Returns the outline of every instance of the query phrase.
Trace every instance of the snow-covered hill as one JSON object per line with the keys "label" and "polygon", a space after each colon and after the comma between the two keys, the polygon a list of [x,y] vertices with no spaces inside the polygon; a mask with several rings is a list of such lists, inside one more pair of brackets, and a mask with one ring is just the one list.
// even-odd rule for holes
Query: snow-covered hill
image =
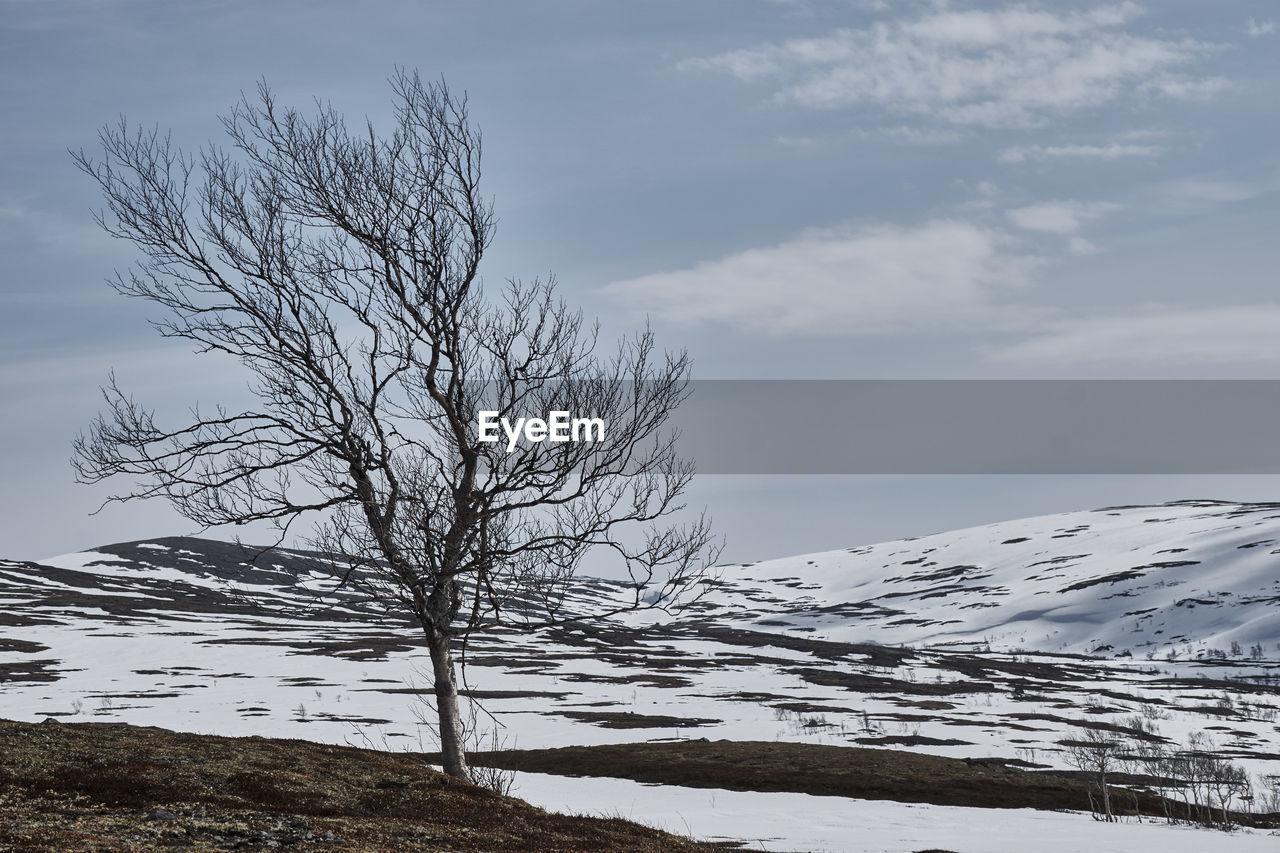
{"label": "snow-covered hill", "polygon": [[726,568],[702,613],[717,621],[756,628],[800,630],[839,641],[932,646],[988,647],[1001,650],[1144,656],[1195,655],[1280,658],[1280,504],[1240,504],[1210,501],[1185,501],[1158,506],[1119,507],[1017,520],[905,540]]}
{"label": "snow-covered hill", "polygon": [[[1157,506],[1119,507],[1029,518],[879,544],[719,568],[701,600],[678,618],[645,613],[625,622],[729,627],[851,643],[1143,657],[1280,658],[1280,504],[1241,504],[1212,501],[1185,501]],[[329,595],[329,565],[317,555],[280,548],[269,552],[207,540],[172,538],[107,546],[29,564],[0,560],[0,608],[20,623],[35,624],[78,614],[87,620],[242,614],[372,625],[387,615],[351,594]],[[619,584],[583,578],[573,597],[595,598],[629,594]]]}
{"label": "snow-covered hill", "polygon": [[[526,635],[511,630],[477,637],[468,645],[464,675],[467,696],[484,705],[481,726],[500,726],[499,742],[526,748],[693,737],[879,746],[1065,766],[1061,743],[1092,729],[1131,734],[1135,715],[1173,744],[1202,731],[1227,755],[1257,773],[1280,773],[1280,507],[1198,501],[1047,516],[842,551],[722,568],[699,603],[678,617],[650,613]],[[0,561],[0,717],[112,720],[221,734],[256,734],[429,750],[429,667],[417,628],[349,596],[331,595],[322,557],[283,550],[265,552],[199,539],[161,539],[106,547],[33,563]],[[584,580],[576,593],[586,599],[622,594],[618,583]]]}

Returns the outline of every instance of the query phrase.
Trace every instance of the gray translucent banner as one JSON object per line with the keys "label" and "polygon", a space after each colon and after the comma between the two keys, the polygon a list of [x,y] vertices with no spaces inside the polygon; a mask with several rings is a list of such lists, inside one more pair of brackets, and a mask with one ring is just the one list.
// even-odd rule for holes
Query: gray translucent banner
{"label": "gray translucent banner", "polygon": [[821,381],[709,380],[692,382],[689,399],[675,412],[671,422],[681,430],[680,453],[695,460],[700,474],[1280,474],[1280,380],[1157,380],[1153,381],[999,380],[857,380]]}

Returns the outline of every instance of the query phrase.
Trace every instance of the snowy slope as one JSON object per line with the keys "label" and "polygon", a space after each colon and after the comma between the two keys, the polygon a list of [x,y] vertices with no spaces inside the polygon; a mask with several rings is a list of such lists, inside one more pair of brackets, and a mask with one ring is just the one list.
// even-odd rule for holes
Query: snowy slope
{"label": "snowy slope", "polygon": [[[1063,767],[1062,741],[1099,726],[1123,732],[1134,715],[1145,715],[1172,744],[1203,731],[1252,773],[1280,773],[1280,632],[1277,628],[1280,508],[1198,502],[1066,514],[723,570],[696,607],[676,619],[652,613],[534,635],[505,632],[475,638],[468,648],[464,681],[508,747],[530,748],[688,737],[882,746],[956,757],[991,757]],[[429,665],[416,627],[352,597],[326,595],[325,561],[316,555],[281,550],[259,555],[248,548],[196,539],[159,539],[28,563],[0,561],[0,717],[36,720],[49,716],[163,726],[180,730],[430,749],[432,733],[421,721]],[[616,583],[583,581],[583,598],[621,594]],[[1267,659],[1248,658],[1258,644]]]}
{"label": "snowy slope", "polygon": [[1223,654],[1240,659],[1260,650],[1269,658],[1280,658],[1280,505],[1190,501],[1154,507],[1122,507],[1017,520],[919,538],[726,568],[702,612],[716,621],[755,628],[804,630],[832,640],[930,646],[950,645],[1027,651],[1146,656]]}

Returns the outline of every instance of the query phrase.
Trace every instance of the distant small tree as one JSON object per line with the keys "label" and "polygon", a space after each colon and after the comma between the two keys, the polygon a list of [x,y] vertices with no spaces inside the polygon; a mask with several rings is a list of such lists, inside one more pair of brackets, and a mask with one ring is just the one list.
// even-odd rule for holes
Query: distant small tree
{"label": "distant small tree", "polygon": [[[132,243],[142,255],[134,269],[109,281],[120,294],[143,298],[165,309],[154,324],[160,334],[236,359],[254,374],[255,409],[196,411],[188,422],[166,427],[112,382],[103,390],[109,407],[75,443],[74,466],[83,483],[124,474],[143,484],[110,500],[162,497],[200,526],[270,522],[285,536],[298,517],[318,513],[310,543],[332,555],[342,583],[416,619],[431,654],[444,768],[456,777],[469,778],[455,674],[455,646],[470,633],[502,622],[534,626],[566,618],[565,595],[588,550],[608,551],[625,567],[632,595],[573,612],[590,618],[641,606],[670,606],[715,559],[717,548],[706,516],[672,524],[694,468],[677,454],[667,418],[687,394],[689,358],[658,351],[648,329],[621,342],[611,354],[597,355],[597,330],[555,296],[553,281],[510,282],[496,299],[483,294],[478,276],[496,219],[480,190],[482,137],[469,118],[466,98],[400,70],[391,78],[396,110],[391,135],[378,136],[370,122],[352,133],[333,107],[318,104],[313,117],[279,105],[265,83],[221,120],[231,144],[186,155],[163,134],[118,123],[100,131],[101,156],[72,152],[77,165],[99,183],[107,203],[97,220],[108,233]],[[481,408],[512,418],[566,411],[606,422],[604,442],[485,443],[477,432]]]}
{"label": "distant small tree", "polygon": [[1264,775],[1260,777],[1260,790],[1256,806],[1261,813],[1270,815],[1280,820],[1280,775]]}
{"label": "distant small tree", "polygon": [[1120,743],[1118,739],[1102,731],[1095,729],[1089,729],[1082,739],[1063,742],[1067,749],[1067,757],[1071,764],[1085,774],[1087,789],[1091,805],[1092,801],[1091,787],[1096,781],[1101,793],[1101,810],[1105,820],[1110,821],[1115,820],[1111,804],[1109,777],[1118,770],[1120,763]]}
{"label": "distant small tree", "polygon": [[1242,767],[1216,755],[1209,768],[1208,783],[1221,815],[1221,827],[1229,830],[1233,824],[1232,808],[1235,801],[1247,802],[1253,799],[1252,784],[1247,772]]}

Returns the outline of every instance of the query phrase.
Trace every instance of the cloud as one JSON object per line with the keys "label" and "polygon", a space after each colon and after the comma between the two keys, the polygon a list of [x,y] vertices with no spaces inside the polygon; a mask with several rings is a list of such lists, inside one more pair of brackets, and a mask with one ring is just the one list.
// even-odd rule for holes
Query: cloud
{"label": "cloud", "polygon": [[995,127],[1038,126],[1054,116],[1097,107],[1127,96],[1156,93],[1175,98],[1204,97],[1222,82],[1187,76],[1185,69],[1213,48],[1205,43],[1163,35],[1137,35],[1121,28],[1143,14],[1136,2],[1121,2],[1081,12],[1059,13],[1017,5],[994,11],[953,11],[939,6],[917,18],[877,23],[865,29],[841,29],[822,37],[792,40],[685,61],[680,69],[724,71],[745,81],[776,80],[778,99],[816,108],[839,108],[869,104],[897,113],[923,115],[955,124]]}
{"label": "cloud", "polygon": [[1022,229],[1066,236],[1075,234],[1084,222],[1116,209],[1118,205],[1102,202],[1087,203],[1076,201],[1054,201],[1008,210],[1007,215],[1014,225]]}
{"label": "cloud", "polygon": [[609,285],[604,290],[634,309],[680,325],[723,325],[742,331],[775,335],[818,334],[875,334],[948,329],[968,331],[1018,327],[1026,320],[1022,310],[1000,302],[1004,295],[1029,281],[1042,260],[1014,251],[1013,240],[1000,231],[940,218],[916,227],[877,225],[814,231],[773,247],[751,249],[681,270],[647,275]]}
{"label": "cloud", "polygon": [[1143,89],[1152,90],[1169,97],[1180,100],[1206,100],[1229,86],[1229,80],[1219,76],[1200,78],[1183,77],[1167,77],[1143,83]]}
{"label": "cloud", "polygon": [[1189,201],[1216,204],[1236,202],[1251,199],[1267,191],[1265,187],[1236,181],[1191,178],[1167,182],[1158,189],[1170,198],[1184,199]]}
{"label": "cloud", "polygon": [[1004,163],[1017,163],[1055,159],[1096,160],[1108,161],[1131,157],[1152,157],[1161,153],[1162,149],[1156,146],[1114,142],[1103,145],[1091,144],[1070,144],[1054,146],[1031,145],[1027,146],[1015,146],[1003,149],[997,154],[997,161]]}
{"label": "cloud", "polygon": [[1255,38],[1276,33],[1277,29],[1277,25],[1275,21],[1271,20],[1259,21],[1251,18],[1247,21],[1245,30],[1248,35]]}
{"label": "cloud", "polygon": [[1108,363],[1133,363],[1157,365],[1191,365],[1280,362],[1280,304],[1212,308],[1132,310],[1121,316],[1105,316],[1061,322],[1034,337],[990,353],[992,360],[1005,362],[1077,365]]}
{"label": "cloud", "polygon": [[1096,244],[1086,239],[1076,236],[1072,236],[1068,241],[1068,250],[1074,254],[1081,255],[1090,255],[1097,254],[1102,251]]}
{"label": "cloud", "polygon": [[1193,177],[1171,180],[1153,186],[1146,194],[1146,203],[1152,211],[1164,214],[1194,215],[1214,211],[1221,207],[1246,201],[1277,191],[1280,187],[1280,179],[1270,176],[1249,182],[1211,177]]}
{"label": "cloud", "polygon": [[[915,127],[904,125],[869,128],[855,128],[849,131],[849,136],[861,140],[888,142],[893,144],[917,147],[925,147],[952,144],[963,140],[967,134],[951,128],[933,127]],[[781,135],[775,138],[778,143],[789,147],[812,146],[830,142],[830,137]]]}
{"label": "cloud", "polygon": [[911,146],[926,146],[950,144],[963,140],[964,134],[954,130],[938,128],[922,128],[900,125],[889,127],[883,127],[873,130],[858,129],[854,132],[857,137],[870,139],[877,138],[885,138]]}

